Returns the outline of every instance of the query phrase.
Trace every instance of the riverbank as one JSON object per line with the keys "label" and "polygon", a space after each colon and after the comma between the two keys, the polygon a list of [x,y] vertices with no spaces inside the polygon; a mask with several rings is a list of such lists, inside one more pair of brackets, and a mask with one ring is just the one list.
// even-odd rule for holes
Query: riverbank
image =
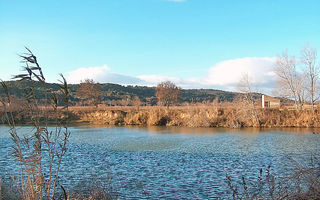
{"label": "riverbank", "polygon": [[95,124],[122,125],[158,126],[171,126],[194,127],[227,127],[231,128],[250,127],[320,127],[320,114],[317,112],[313,113],[309,110],[304,111],[269,109],[262,110],[262,109],[257,110],[259,123],[257,124],[250,110],[237,109],[233,108],[196,107],[183,107],[185,108],[176,107],[168,109],[159,107],[154,108],[144,109],[121,109],[99,110],[74,110],[73,114],[78,117],[79,121],[87,122]]}
{"label": "riverbank", "polygon": [[[153,106],[147,107],[136,107],[129,106],[125,107],[70,107],[69,112],[61,112],[59,115],[59,119],[68,116],[70,123],[85,123],[101,125],[110,125],[121,126],[128,125],[151,126],[168,126],[191,127],[225,127],[230,128],[253,127],[291,127],[312,128],[316,128],[320,127],[320,113],[317,109],[313,112],[310,110],[305,110],[301,111],[284,109],[256,109],[255,112],[246,108],[203,106],[180,106],[167,108],[163,107],[157,107]],[[28,122],[29,117],[23,112],[16,111],[13,112],[15,120],[19,123],[23,124]],[[50,121],[54,120],[50,111],[46,114]]]}

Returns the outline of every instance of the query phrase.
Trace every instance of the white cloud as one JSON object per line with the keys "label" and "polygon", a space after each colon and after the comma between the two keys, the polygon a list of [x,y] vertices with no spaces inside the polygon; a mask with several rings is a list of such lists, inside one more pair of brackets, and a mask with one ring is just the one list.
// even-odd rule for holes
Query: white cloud
{"label": "white cloud", "polygon": [[112,73],[110,68],[106,65],[99,67],[95,67],[79,68],[73,71],[67,73],[67,80],[71,83],[80,83],[81,80],[90,79],[92,79],[96,82],[103,83],[114,83],[127,85],[128,84],[144,84],[144,82],[138,78],[120,74]]}
{"label": "white cloud", "polygon": [[208,87],[209,89],[208,85],[204,85],[201,81],[203,79],[199,78],[182,78],[166,76],[158,75],[139,75],[141,76],[136,76],[148,85],[146,86],[155,86],[159,83],[165,81],[170,81],[174,83],[180,87],[185,88],[201,88]]}
{"label": "white cloud", "polygon": [[101,67],[93,67],[83,68],[79,68],[73,71],[67,73],[67,78],[70,83],[78,83],[82,80],[89,79],[95,79],[93,80],[100,79],[101,74],[105,74],[109,73],[110,69],[108,66],[105,65]]}
{"label": "white cloud", "polygon": [[154,74],[140,75],[136,77],[120,74],[112,73],[110,68],[107,66],[96,67],[80,68],[68,73],[67,80],[72,83],[78,83],[82,80],[89,78],[101,83],[114,83],[126,85],[139,85],[154,86],[163,81],[171,81],[183,88],[207,88],[237,91],[237,85],[244,73],[248,73],[252,80],[254,85],[260,88],[260,92],[270,91],[273,86],[274,82],[275,73],[272,71],[275,64],[275,58],[263,57],[248,57],[246,58],[241,58],[230,60],[220,62],[208,69],[207,75],[200,77],[185,78],[169,76],[156,75]]}
{"label": "white cloud", "polygon": [[273,84],[275,75],[273,70],[275,63],[275,58],[265,57],[260,58],[258,57],[248,57],[246,58],[242,58],[224,61],[219,63],[215,65],[209,69],[208,74],[204,79],[203,84],[208,85],[216,86],[224,88],[234,88],[231,90],[234,90],[241,78],[243,74],[248,73],[253,83],[254,84],[261,87],[271,87]]}
{"label": "white cloud", "polygon": [[273,86],[275,74],[273,70],[275,63],[275,58],[263,57],[262,58],[256,57],[248,57],[246,58],[242,58],[224,61],[220,62],[213,66],[209,69],[207,75],[203,77],[183,78],[172,77],[157,75],[144,75],[137,77],[152,85],[156,85],[158,83],[162,81],[171,81],[184,88],[209,88],[216,89],[237,91],[237,86],[242,76],[247,73],[252,81],[253,85],[259,88],[263,91],[270,91]]}
{"label": "white cloud", "polygon": [[141,76],[136,76],[140,79],[147,83],[149,84],[147,85],[156,85],[160,82],[166,81],[170,81],[176,83],[182,82],[180,78],[172,77],[157,75],[139,75]]}

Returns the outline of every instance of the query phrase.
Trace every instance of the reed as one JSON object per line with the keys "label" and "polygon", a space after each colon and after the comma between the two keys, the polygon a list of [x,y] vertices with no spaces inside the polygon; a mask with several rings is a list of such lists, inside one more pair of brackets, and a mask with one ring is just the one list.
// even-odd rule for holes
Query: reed
{"label": "reed", "polygon": [[319,110],[312,111],[310,110],[300,110],[302,111],[283,109],[256,109],[253,115],[252,110],[238,104],[235,104],[238,106],[230,107],[200,105],[196,106],[178,106],[169,108],[156,106],[154,107],[141,107],[138,109],[129,106],[125,107],[112,107],[101,109],[95,109],[87,108],[75,109],[71,107],[72,117],[73,122],[112,125],[128,125],[151,126],[172,126],[195,127],[226,127],[230,128],[253,127],[301,127],[316,128],[320,127],[320,114]]}
{"label": "reed", "polygon": [[[57,182],[62,160],[67,150],[67,145],[70,134],[68,127],[69,120],[68,113],[68,108],[70,95],[67,82],[63,76],[61,81],[59,95],[46,90],[45,85],[45,78],[35,55],[30,50],[26,48],[28,53],[21,55],[22,61],[25,65],[24,69],[25,73],[13,77],[21,81],[25,80],[29,82],[25,89],[24,101],[23,110],[13,111],[12,106],[12,98],[5,82],[1,82],[6,97],[1,99],[3,107],[3,120],[7,123],[10,128],[9,132],[14,143],[12,155],[19,164],[19,172],[12,174],[20,174],[12,177],[12,181],[16,188],[19,199],[29,200],[42,199],[54,199],[56,192]],[[40,106],[35,93],[35,81],[40,82],[46,95],[45,106],[51,108],[52,112],[48,112]],[[24,135],[20,133],[17,127],[17,113],[27,117],[27,121],[33,128],[29,134]],[[49,115],[53,116],[53,121],[54,127],[49,128]],[[58,110],[58,101],[62,101],[65,106]]]}
{"label": "reed", "polygon": [[320,160],[318,156],[313,155],[310,163],[306,166],[302,165],[302,163],[298,162],[293,159],[290,159],[293,167],[290,171],[290,175],[286,175],[281,174],[278,176],[272,172],[271,166],[269,166],[264,170],[261,168],[258,173],[256,179],[250,179],[243,176],[241,178],[241,183],[235,182],[229,174],[226,174],[226,181],[230,191],[234,200],[251,199],[274,199],[278,200],[283,199],[302,200],[313,199],[320,199]]}

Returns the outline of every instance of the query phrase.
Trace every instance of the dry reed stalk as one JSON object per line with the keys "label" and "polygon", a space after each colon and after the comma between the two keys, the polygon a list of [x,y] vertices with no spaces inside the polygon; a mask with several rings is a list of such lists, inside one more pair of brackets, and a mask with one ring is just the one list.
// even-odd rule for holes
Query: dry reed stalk
{"label": "dry reed stalk", "polygon": [[232,193],[233,199],[280,199],[293,199],[297,200],[308,199],[320,199],[320,166],[319,157],[313,155],[311,158],[311,165],[305,166],[298,162],[293,159],[290,159],[293,166],[297,166],[290,171],[291,175],[284,178],[279,179],[276,175],[271,172],[271,166],[268,166],[265,173],[261,168],[256,180],[251,178],[241,177],[241,183],[232,181],[232,177],[226,174],[226,179],[229,189]]}
{"label": "dry reed stalk", "polygon": [[[66,152],[66,147],[70,134],[68,127],[68,118],[62,120],[58,119],[58,115],[56,113],[55,130],[51,131],[48,127],[48,116],[45,109],[40,108],[34,89],[35,85],[35,81],[39,81],[45,88],[45,79],[36,58],[28,48],[28,53],[21,56],[26,66],[24,69],[26,73],[15,76],[14,78],[24,81],[31,82],[31,87],[27,86],[26,91],[25,100],[27,101],[26,108],[34,129],[31,135],[21,137],[16,127],[16,123],[12,111],[8,111],[4,105],[6,123],[10,126],[9,132],[14,143],[12,155],[20,166],[20,176],[17,182],[13,176],[13,183],[15,184],[21,199],[29,200],[42,199],[54,199],[55,191],[62,158]],[[62,80],[60,86],[61,100],[65,105],[63,111],[68,116],[68,107],[70,95],[67,83],[64,77],[61,74]],[[46,98],[45,102],[52,106],[54,111],[58,112],[57,108],[58,104],[58,98],[54,92],[49,100],[46,92]],[[1,83],[6,95],[6,105],[10,105],[11,101],[8,89],[5,83]],[[49,173],[44,177],[45,170],[43,164],[49,166]]]}

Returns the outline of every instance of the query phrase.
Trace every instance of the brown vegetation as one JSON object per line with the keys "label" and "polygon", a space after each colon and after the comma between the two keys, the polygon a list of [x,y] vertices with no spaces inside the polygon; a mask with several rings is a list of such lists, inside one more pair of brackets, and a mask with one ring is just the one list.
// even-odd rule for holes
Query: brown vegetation
{"label": "brown vegetation", "polygon": [[[239,102],[237,107],[229,106],[231,107],[209,106],[205,105],[199,106],[177,106],[170,109],[163,107],[141,107],[138,109],[135,107],[105,107],[96,109],[95,107],[71,107],[68,115],[72,123],[86,123],[106,125],[115,125],[119,126],[126,125],[153,126],[172,126],[195,127],[227,127],[231,128],[252,127],[320,127],[320,110],[316,109],[313,113],[312,110],[305,110],[301,111],[285,109],[255,109],[259,120],[258,126],[256,120],[256,115],[252,115],[252,110],[246,107],[246,104]],[[21,119],[20,123],[26,123],[29,117],[22,112],[15,112],[16,116],[13,116],[17,119]],[[66,113],[60,112],[60,118],[64,118]]]}
{"label": "brown vegetation", "polygon": [[[40,82],[42,89],[46,91],[45,84],[45,78],[35,56],[28,48],[28,53],[21,55],[23,64],[25,62],[24,73],[17,75],[14,78],[20,81],[26,80],[31,84],[25,88],[25,92],[24,101],[17,105],[14,102],[5,82],[0,82],[5,94],[4,98],[0,98],[0,102],[2,102],[2,119],[9,127],[9,133],[13,142],[12,151],[12,156],[19,165],[11,170],[17,170],[16,176],[11,176],[15,191],[15,199],[23,199],[27,200],[42,199],[54,199],[58,182],[60,169],[62,160],[67,150],[66,146],[70,135],[68,128],[68,117],[63,117],[68,115],[68,108],[70,96],[68,85],[62,74],[62,79],[61,84],[57,86],[60,88],[59,95],[55,93],[46,92],[46,105],[51,107],[50,111],[46,109],[41,108],[35,92],[35,81]],[[25,135],[20,132],[16,125],[19,121],[17,115],[23,117],[33,128],[30,133]],[[48,119],[50,115],[56,128],[52,130],[48,128]],[[62,101],[65,106],[58,110],[58,101]]]}
{"label": "brown vegetation", "polygon": [[[245,102],[238,100],[237,102],[229,103],[215,103],[206,105],[182,106],[175,106],[168,109],[166,107],[156,106],[144,106],[139,108],[127,106],[128,107],[100,107],[96,109],[93,107],[71,107],[70,109],[74,117],[74,122],[85,122],[95,124],[118,125],[160,126],[172,126],[195,127],[227,127],[231,128],[252,127],[320,127],[320,110],[316,108],[314,112],[310,109],[303,110],[287,109],[264,109],[255,107],[255,114],[253,114],[252,110]],[[259,123],[255,122],[258,118]]]}
{"label": "brown vegetation", "polygon": [[158,100],[158,105],[168,106],[166,107],[169,108],[169,106],[173,105],[178,102],[179,95],[181,91],[181,88],[178,87],[173,83],[169,81],[165,81],[167,82],[162,82],[157,85],[156,90],[156,96]]}
{"label": "brown vegetation", "polygon": [[[112,106],[114,107],[99,105],[98,107],[92,106],[77,106],[69,107],[68,111],[63,110],[55,111],[50,107],[40,107],[39,111],[40,121],[54,122],[57,114],[59,119],[65,119],[67,116],[71,123],[87,123],[105,125],[113,125],[120,126],[127,125],[150,126],[172,126],[195,127],[227,127],[231,128],[252,127],[320,127],[320,110],[316,107],[313,112],[311,107],[303,110],[297,110],[292,107],[286,107],[281,109],[273,108],[262,109],[257,100],[255,103],[239,97],[233,103],[219,103],[215,101],[211,103],[181,106],[173,106],[169,108],[161,106]],[[13,115],[16,122],[22,124],[27,124],[31,122],[31,113],[26,110],[25,106],[7,107]],[[4,112],[0,110],[1,116],[4,116]]]}
{"label": "brown vegetation", "polygon": [[256,178],[250,178],[242,176],[240,185],[239,182],[235,183],[230,176],[226,174],[227,183],[230,191],[231,191],[234,200],[251,199],[278,199],[276,200],[285,199],[299,200],[316,199],[320,199],[320,166],[319,157],[313,155],[311,158],[311,163],[307,166],[303,166],[302,164],[292,160],[292,164],[294,167],[291,171],[290,169],[291,174],[280,178],[275,174],[271,172],[271,166],[268,166],[265,171],[261,168]]}
{"label": "brown vegetation", "polygon": [[104,94],[104,93],[101,87],[98,83],[96,83],[91,79],[87,79],[83,81],[82,80],[79,87],[76,92],[76,96],[81,99],[82,99],[82,104],[94,105],[97,107],[100,101],[100,99]]}

